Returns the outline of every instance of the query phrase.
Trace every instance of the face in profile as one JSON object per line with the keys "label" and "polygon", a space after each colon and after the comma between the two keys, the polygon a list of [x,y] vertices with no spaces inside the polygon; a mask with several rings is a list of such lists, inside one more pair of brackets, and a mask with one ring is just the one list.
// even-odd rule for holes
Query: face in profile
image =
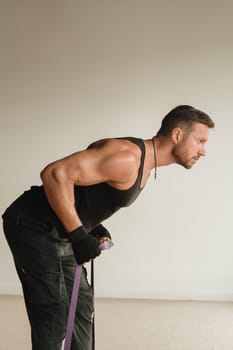
{"label": "face in profile", "polygon": [[175,144],[174,148],[172,153],[174,157],[177,164],[181,165],[187,169],[190,169],[197,161],[201,156],[205,156],[206,152],[205,149],[205,145],[208,140],[209,133],[209,129],[207,125],[199,123],[196,123],[190,131],[183,132],[182,135],[181,140]]}

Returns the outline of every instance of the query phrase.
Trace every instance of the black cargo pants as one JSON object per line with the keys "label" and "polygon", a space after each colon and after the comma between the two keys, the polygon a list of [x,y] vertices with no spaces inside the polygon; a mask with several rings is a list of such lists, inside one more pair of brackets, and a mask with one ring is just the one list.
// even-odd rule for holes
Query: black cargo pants
{"label": "black cargo pants", "polygon": [[[12,253],[18,275],[22,285],[26,308],[31,328],[31,332],[32,350],[61,350],[65,333],[68,313],[74,278],[76,263],[70,243],[65,239],[60,238],[55,227],[50,224],[42,222],[34,218],[10,212],[12,213],[3,215],[3,222],[4,232]],[[92,292],[87,279],[85,267],[83,268],[80,285],[79,296],[71,349],[74,350],[91,350],[91,345],[92,322],[93,310],[93,301]]]}

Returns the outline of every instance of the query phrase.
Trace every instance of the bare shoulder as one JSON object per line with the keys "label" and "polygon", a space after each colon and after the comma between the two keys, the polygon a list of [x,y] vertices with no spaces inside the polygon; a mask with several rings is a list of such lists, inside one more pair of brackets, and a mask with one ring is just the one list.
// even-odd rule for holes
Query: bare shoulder
{"label": "bare shoulder", "polygon": [[135,167],[140,164],[141,153],[139,148],[137,145],[126,139],[108,138],[110,139],[106,139],[100,140],[92,144],[87,148],[90,150],[95,151],[100,154],[106,160],[110,158],[116,162],[120,162],[123,167],[126,162],[129,168],[131,166]]}
{"label": "bare shoulder", "polygon": [[99,141],[95,144],[93,148],[97,150],[100,149],[103,157],[100,164],[101,172],[105,173],[105,170],[109,175],[108,183],[118,188],[122,188],[122,189],[130,187],[134,183],[136,178],[138,174],[138,170],[140,166],[141,153],[140,149],[137,145],[126,139],[107,139]]}
{"label": "bare shoulder", "polygon": [[106,138],[97,141],[88,146],[88,149],[104,150],[108,152],[116,152],[118,153],[125,152],[132,156],[134,155],[137,157],[141,155],[140,150],[138,146],[129,140],[122,138]]}

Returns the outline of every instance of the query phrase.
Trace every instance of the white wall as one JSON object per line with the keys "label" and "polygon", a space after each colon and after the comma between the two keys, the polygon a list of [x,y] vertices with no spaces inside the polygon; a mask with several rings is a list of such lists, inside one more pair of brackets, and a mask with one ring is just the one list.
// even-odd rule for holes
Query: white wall
{"label": "white wall", "polygon": [[[32,184],[40,184],[39,172],[49,162],[87,146],[92,141],[102,137],[131,135],[144,138],[151,137],[159,127],[162,118],[170,109],[179,104],[191,104],[209,113],[216,122],[216,129],[211,132],[207,157],[199,162],[190,172],[176,165],[159,169],[157,182],[151,178],[141,197],[129,208],[121,211],[105,223],[113,234],[115,245],[111,252],[104,252],[96,262],[96,293],[100,296],[155,298],[226,300],[233,300],[232,209],[233,179],[232,152],[233,140],[232,136],[233,46],[232,2],[228,1],[194,1],[110,0],[65,1],[57,0],[25,1],[8,0],[1,2],[0,18],[1,54],[0,106],[1,110],[1,187],[0,208],[2,212],[13,199]],[[0,238],[0,293],[20,293],[20,287],[14,270],[11,256],[3,234]]]}

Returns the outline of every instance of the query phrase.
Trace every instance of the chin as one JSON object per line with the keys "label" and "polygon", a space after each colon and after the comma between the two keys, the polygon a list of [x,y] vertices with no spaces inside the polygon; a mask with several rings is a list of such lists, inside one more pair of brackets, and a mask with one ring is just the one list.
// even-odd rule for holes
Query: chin
{"label": "chin", "polygon": [[190,169],[194,166],[192,165],[186,165],[185,169],[186,167],[186,169]]}
{"label": "chin", "polygon": [[192,158],[187,159],[187,156],[186,159],[182,159],[182,158],[177,156],[176,158],[176,162],[177,164],[182,166],[186,169],[191,169],[195,163],[194,159]]}
{"label": "chin", "polygon": [[192,168],[193,164],[187,163],[183,163],[179,162],[181,163],[177,163],[182,166],[186,169],[187,169],[187,170]]}

